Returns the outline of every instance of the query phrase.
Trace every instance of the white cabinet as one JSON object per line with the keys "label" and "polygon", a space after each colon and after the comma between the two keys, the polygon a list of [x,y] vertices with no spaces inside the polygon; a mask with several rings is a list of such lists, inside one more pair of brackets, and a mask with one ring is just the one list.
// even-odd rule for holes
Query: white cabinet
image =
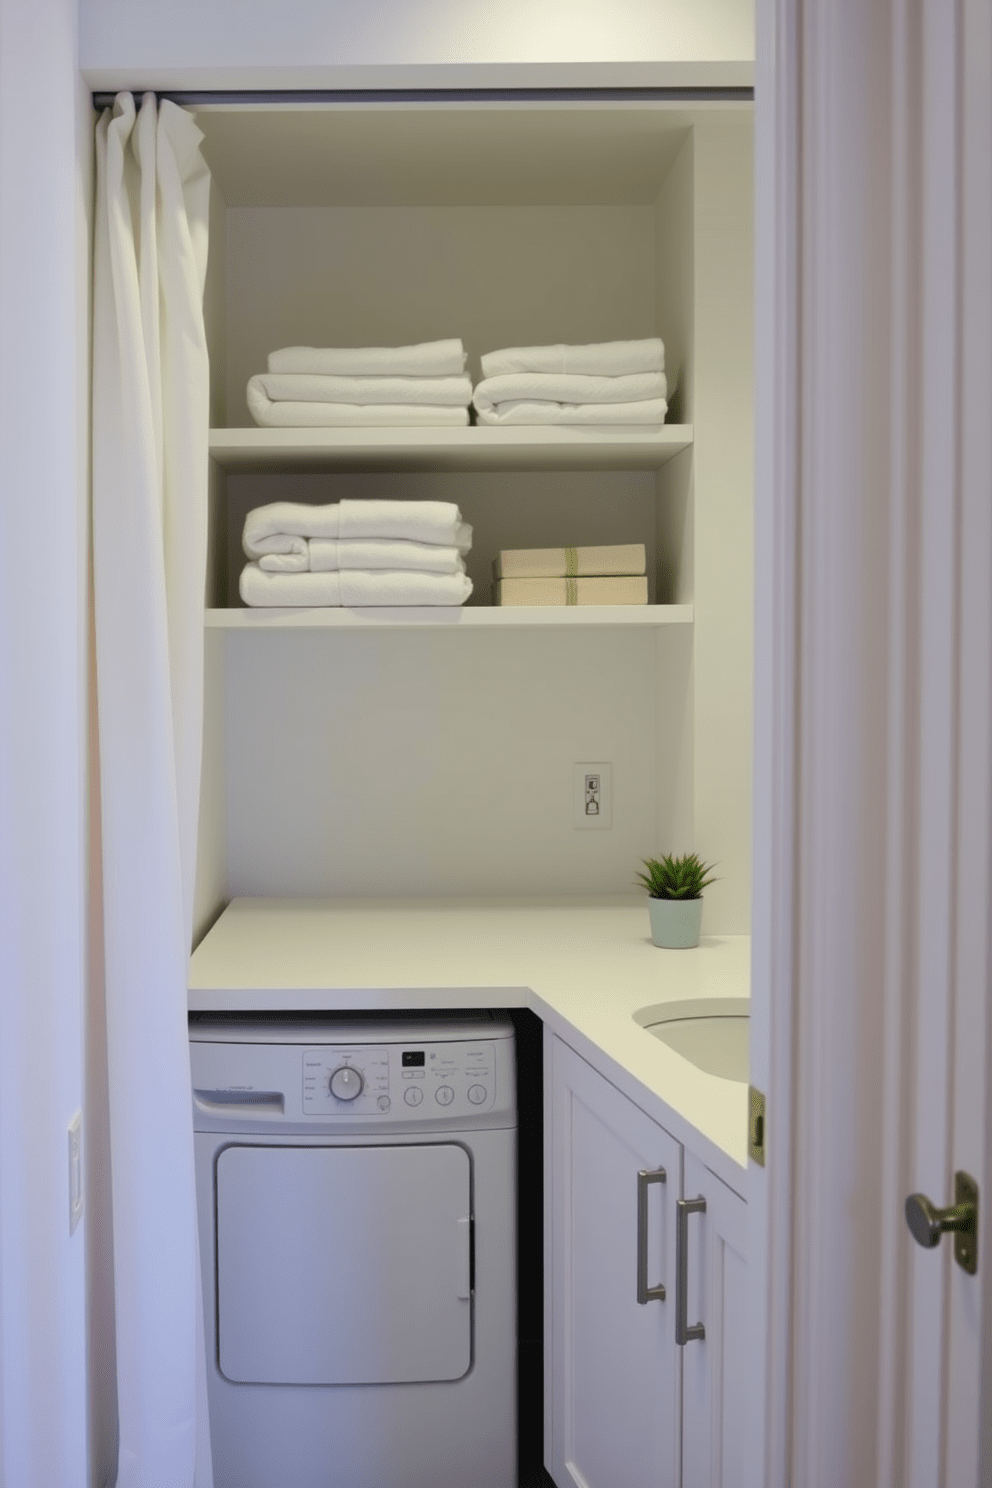
{"label": "white cabinet", "polygon": [[[546,1462],[559,1488],[644,1488],[678,1483],[680,1380],[670,1318],[674,1305],[675,1200],[681,1192],[682,1147],[558,1039],[546,1032],[546,1198],[546,1377]],[[665,1299],[638,1303],[638,1207],[646,1186],[647,1244],[644,1254],[648,1288],[665,1287]],[[639,1180],[640,1173],[665,1174],[664,1181]]]}
{"label": "white cabinet", "polygon": [[[732,1463],[743,1439],[745,1259],[745,1203],[557,1036],[546,1032],[545,1461],[560,1488],[733,1488]],[[675,1335],[680,1285],[684,1288],[689,1339],[680,1346]],[[691,1201],[682,1218],[683,1236],[679,1245],[679,1200]],[[691,1202],[702,1198],[706,1210],[690,1210]]]}
{"label": "white cabinet", "polygon": [[746,1282],[747,1215],[745,1202],[690,1153],[685,1152],[683,1184],[686,1199],[704,1198],[705,1211],[688,1215],[688,1257],[687,1298],[689,1326],[702,1320],[705,1335],[688,1343],[681,1349],[683,1378],[682,1488],[735,1488],[747,1426],[745,1418],[747,1353]]}

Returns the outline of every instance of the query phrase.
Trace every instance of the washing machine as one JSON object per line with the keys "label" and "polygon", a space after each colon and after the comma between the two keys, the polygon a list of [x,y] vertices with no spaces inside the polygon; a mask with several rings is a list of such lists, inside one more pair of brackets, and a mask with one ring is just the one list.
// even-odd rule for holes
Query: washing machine
{"label": "washing machine", "polygon": [[215,1488],[515,1488],[516,1476],[516,1112],[513,1026],[507,1019],[483,1012],[451,1017],[190,1015],[196,1173]]}

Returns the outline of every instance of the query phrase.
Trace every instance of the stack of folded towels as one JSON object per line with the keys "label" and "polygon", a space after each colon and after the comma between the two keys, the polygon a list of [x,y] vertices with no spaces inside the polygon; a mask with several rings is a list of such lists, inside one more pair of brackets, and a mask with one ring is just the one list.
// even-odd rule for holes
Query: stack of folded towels
{"label": "stack of folded towels", "polygon": [[493,563],[493,602],[497,605],[647,605],[646,554],[644,544],[628,544],[501,551]]}
{"label": "stack of folded towels", "polygon": [[259,425],[280,427],[425,425],[462,426],[468,425],[473,386],[465,371],[465,353],[461,339],[452,339],[404,347],[336,348],[287,347],[268,354],[268,371],[251,377],[247,386],[247,403],[252,416]]}
{"label": "stack of folded towels", "polygon": [[280,501],[248,512],[242,542],[249,561],[240,575],[240,598],[249,606],[308,607],[337,606],[451,606],[465,603],[473,589],[466,574],[464,556],[471,546],[472,532],[452,502],[346,500],[322,507]]}
{"label": "stack of folded towels", "polygon": [[480,360],[484,380],[476,386],[473,399],[480,425],[563,424],[663,424],[667,409],[663,342],[657,338],[579,346],[561,345],[514,348],[484,354]]}

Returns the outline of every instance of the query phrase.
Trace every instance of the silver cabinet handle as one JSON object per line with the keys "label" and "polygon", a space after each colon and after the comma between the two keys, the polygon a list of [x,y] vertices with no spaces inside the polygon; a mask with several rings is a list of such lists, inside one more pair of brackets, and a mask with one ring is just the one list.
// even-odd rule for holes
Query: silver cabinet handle
{"label": "silver cabinet handle", "polygon": [[689,1327],[687,1323],[688,1305],[688,1226],[690,1213],[706,1213],[706,1199],[701,1195],[695,1199],[676,1201],[676,1293],[675,1340],[677,1345],[683,1346],[691,1340],[705,1338],[705,1329],[702,1321]]}
{"label": "silver cabinet handle", "polygon": [[667,1175],[663,1167],[653,1171],[641,1170],[637,1176],[637,1303],[644,1304],[652,1300],[665,1301],[666,1291],[663,1283],[649,1288],[647,1278],[648,1222],[648,1189],[651,1184],[666,1182]]}

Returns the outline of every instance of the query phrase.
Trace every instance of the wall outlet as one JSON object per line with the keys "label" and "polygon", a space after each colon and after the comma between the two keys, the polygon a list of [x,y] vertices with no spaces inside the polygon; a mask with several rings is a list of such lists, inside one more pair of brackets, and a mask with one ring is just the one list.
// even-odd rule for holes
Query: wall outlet
{"label": "wall outlet", "polygon": [[612,767],[610,762],[586,762],[573,764],[573,828],[603,830],[612,827]]}

